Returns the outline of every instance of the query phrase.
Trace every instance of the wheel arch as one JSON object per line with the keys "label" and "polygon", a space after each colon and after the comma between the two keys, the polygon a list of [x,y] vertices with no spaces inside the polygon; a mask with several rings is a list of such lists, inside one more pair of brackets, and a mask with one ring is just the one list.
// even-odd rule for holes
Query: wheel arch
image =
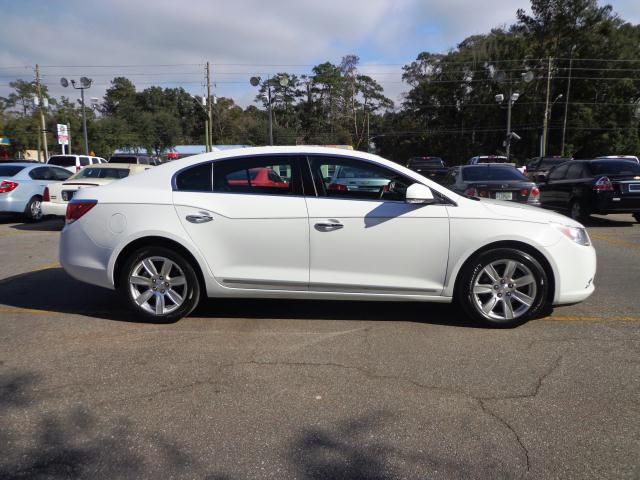
{"label": "wheel arch", "polygon": [[545,271],[549,284],[549,288],[547,294],[547,299],[550,303],[554,301],[556,290],[556,280],[554,270],[549,260],[539,249],[532,245],[524,242],[511,240],[493,242],[485,245],[476,250],[467,257],[455,274],[456,277],[454,282],[453,295],[455,299],[459,291],[459,286],[461,274],[470,263],[481,254],[487,251],[502,248],[510,248],[520,250],[530,255],[538,261]]}
{"label": "wheel arch", "polygon": [[121,270],[129,255],[140,248],[151,246],[158,246],[171,249],[182,255],[192,266],[197,275],[201,290],[206,294],[206,284],[201,265],[196,258],[187,247],[176,241],[165,237],[152,235],[138,238],[130,242],[119,252],[115,261],[112,276],[113,283],[116,290],[119,286],[119,282]]}

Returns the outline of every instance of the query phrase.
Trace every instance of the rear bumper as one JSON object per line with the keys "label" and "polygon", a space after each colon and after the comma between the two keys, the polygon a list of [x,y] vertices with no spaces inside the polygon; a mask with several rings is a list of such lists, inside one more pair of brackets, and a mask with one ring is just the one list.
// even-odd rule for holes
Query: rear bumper
{"label": "rear bumper", "polygon": [[12,192],[8,194],[0,194],[0,213],[20,213],[24,212],[26,206],[26,202],[22,198],[17,198],[11,194]]}
{"label": "rear bumper", "polygon": [[635,195],[631,197],[627,195],[618,197],[614,196],[609,198],[600,198],[595,201],[592,208],[592,213],[600,214],[615,213],[631,213],[640,212],[640,195]]}
{"label": "rear bumper", "polygon": [[66,213],[67,203],[43,202],[42,202],[41,206],[43,215],[48,216],[46,215],[60,216],[64,217]]}
{"label": "rear bumper", "polygon": [[114,285],[111,281],[107,272],[108,263],[113,250],[97,245],[86,233],[79,221],[65,226],[61,232],[59,254],[60,264],[69,275],[78,280],[105,288],[114,289]]}

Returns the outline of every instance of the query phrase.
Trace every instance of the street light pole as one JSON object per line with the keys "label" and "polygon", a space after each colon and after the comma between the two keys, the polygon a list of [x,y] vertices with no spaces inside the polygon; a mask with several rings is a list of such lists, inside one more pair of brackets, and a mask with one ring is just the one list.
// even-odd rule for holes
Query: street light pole
{"label": "street light pole", "polygon": [[543,134],[542,139],[540,156],[544,157],[546,153],[547,139],[548,126],[549,110],[550,90],[551,82],[551,67],[552,59],[550,56],[548,60],[547,83],[546,92],[545,109],[543,123]]}
{"label": "street light pole", "polygon": [[[73,78],[70,82],[74,89],[81,91],[81,105],[82,111],[83,127],[84,147],[85,155],[89,155],[89,150],[86,117],[84,94],[84,90],[90,88],[93,80],[86,77],[80,77],[80,86],[76,86],[77,81]],[[60,79],[60,83],[62,87],[68,88],[69,82],[65,77]]]}
{"label": "street light pole", "polygon": [[272,109],[271,86],[271,78],[270,76],[267,82],[268,98],[268,104],[269,126],[269,143],[272,147],[273,145],[273,122]]}
{"label": "street light pole", "polygon": [[568,75],[566,92],[565,101],[565,106],[564,113],[562,134],[561,147],[561,156],[564,157],[565,153],[565,147],[566,131],[568,111],[570,90],[572,70],[573,55],[577,45],[573,45],[571,52],[569,63]]}
{"label": "street light pole", "polygon": [[[288,76],[284,75],[273,77],[270,74],[266,82],[267,92],[268,108],[269,132],[269,144],[273,146],[273,123],[272,100],[272,96],[271,85],[272,79],[276,79],[281,87],[286,88],[289,83],[289,79]],[[261,78],[256,76],[250,78],[250,84],[255,87],[259,86]],[[264,88],[265,84],[263,81],[262,85]]]}

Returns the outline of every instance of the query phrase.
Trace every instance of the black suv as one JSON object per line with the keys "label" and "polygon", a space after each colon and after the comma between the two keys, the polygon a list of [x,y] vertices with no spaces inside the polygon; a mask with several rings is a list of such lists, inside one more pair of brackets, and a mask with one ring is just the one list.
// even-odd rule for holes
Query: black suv
{"label": "black suv", "polygon": [[441,157],[429,156],[424,156],[422,157],[413,157],[408,160],[407,165],[408,168],[420,174],[437,182],[441,182],[448,173],[448,169],[444,161]]}
{"label": "black suv", "polygon": [[552,168],[549,172],[547,178],[538,184],[540,191],[540,199],[542,207],[568,211],[572,218],[581,221],[586,219],[590,214],[631,213],[638,222],[640,222],[640,164],[632,160],[594,159],[596,160],[572,160]]}

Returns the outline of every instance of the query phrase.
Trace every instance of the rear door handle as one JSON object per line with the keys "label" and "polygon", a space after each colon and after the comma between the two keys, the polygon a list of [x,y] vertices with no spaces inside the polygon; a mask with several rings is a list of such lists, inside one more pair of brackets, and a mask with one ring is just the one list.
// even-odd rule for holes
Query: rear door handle
{"label": "rear door handle", "polygon": [[319,231],[336,230],[343,228],[344,226],[343,224],[336,222],[334,223],[316,223],[315,225],[316,229],[321,230]]}
{"label": "rear door handle", "polygon": [[200,213],[202,214],[194,215],[188,215],[186,216],[186,220],[190,222],[190,223],[199,224],[208,222],[213,220],[213,217],[205,213]]}

